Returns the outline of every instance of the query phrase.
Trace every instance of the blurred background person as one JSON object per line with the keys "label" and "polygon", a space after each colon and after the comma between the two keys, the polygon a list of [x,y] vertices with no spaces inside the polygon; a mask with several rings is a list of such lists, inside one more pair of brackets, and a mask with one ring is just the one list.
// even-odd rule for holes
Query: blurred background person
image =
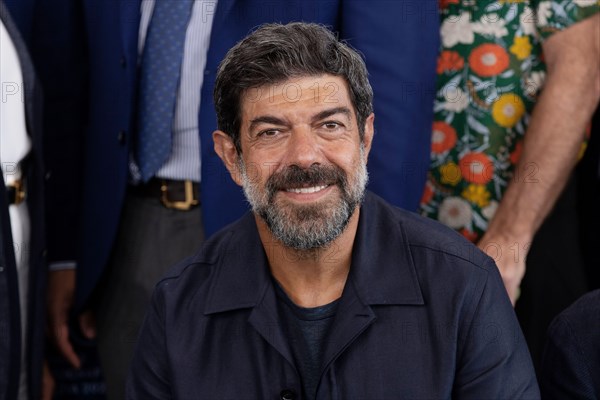
{"label": "blurred background person", "polygon": [[[82,21],[71,18],[77,0],[3,0],[28,47],[37,75],[43,87],[44,110],[42,124],[44,132],[42,148],[45,171],[43,178],[45,182],[44,192],[45,204],[46,238],[47,260],[61,260],[69,257],[76,251],[79,232],[77,221],[77,211],[80,205],[80,198],[73,189],[81,168],[75,167],[81,159],[80,142],[77,138],[81,135],[81,127],[85,120],[84,116],[85,104],[82,99],[87,90],[84,79],[86,69],[80,51],[85,37],[80,29]],[[76,370],[69,366],[58,356],[52,357],[54,346],[46,346],[46,351],[50,351],[49,364],[56,377],[56,388],[60,398],[74,399],[84,395],[86,399],[101,398],[105,390],[103,384],[94,344],[78,335],[77,348],[82,361],[81,368]],[[54,381],[49,373],[44,373],[43,399],[50,399],[54,390]],[[49,282],[50,290],[54,287],[63,285],[60,269],[66,267],[60,263],[54,263],[55,279]],[[54,337],[67,337],[70,331],[54,332]],[[35,292],[38,296],[45,296],[46,285]],[[31,316],[35,324],[45,319],[40,316]],[[48,308],[57,308],[56,303],[49,301]],[[43,334],[44,329],[38,326],[37,335]],[[48,332],[56,327],[48,326]],[[37,368],[38,362],[30,368]]]}
{"label": "blurred background person", "polygon": [[12,18],[4,2],[0,0],[0,80],[2,88],[0,106],[0,164],[2,173],[0,177],[0,399],[40,399],[42,371],[46,272],[44,243],[41,137],[41,93],[24,38],[28,37],[30,16],[26,11],[19,15],[18,24]]}
{"label": "blurred background person", "polygon": [[538,366],[547,328],[552,318],[587,290],[578,234],[575,181],[571,173],[585,146],[584,137],[600,95],[600,55],[598,2],[593,0],[555,1],[494,1],[442,0],[441,5],[441,50],[438,62],[437,96],[435,102],[430,171],[421,204],[421,213],[456,229],[495,259],[531,350],[534,363]]}
{"label": "blurred background person", "polygon": [[[577,167],[578,197],[578,205],[580,225],[580,235],[582,242],[582,247],[588,282],[588,286],[590,290],[600,288],[600,252],[598,252],[598,243],[600,243],[600,232],[597,227],[600,226],[600,209],[597,204],[600,204],[600,134],[600,107],[596,109],[592,123],[592,133],[586,151],[583,158]],[[600,59],[597,66],[600,68]]]}
{"label": "blurred background person", "polygon": [[540,388],[544,399],[600,399],[600,290],[595,290],[583,296],[556,317],[548,330],[547,341],[543,355],[540,378]]}

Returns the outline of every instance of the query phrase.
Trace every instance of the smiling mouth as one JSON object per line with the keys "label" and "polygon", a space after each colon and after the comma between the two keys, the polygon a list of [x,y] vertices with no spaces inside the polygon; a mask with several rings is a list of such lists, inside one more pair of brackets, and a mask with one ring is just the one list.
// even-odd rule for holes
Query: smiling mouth
{"label": "smiling mouth", "polygon": [[329,187],[331,185],[320,185],[322,186],[317,186],[298,188],[293,188],[285,189],[286,192],[301,194],[309,194],[318,192],[323,190]]}

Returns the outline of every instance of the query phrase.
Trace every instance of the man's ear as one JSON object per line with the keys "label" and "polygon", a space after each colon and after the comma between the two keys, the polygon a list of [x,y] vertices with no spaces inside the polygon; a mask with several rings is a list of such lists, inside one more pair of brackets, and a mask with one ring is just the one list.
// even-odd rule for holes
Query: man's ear
{"label": "man's ear", "polygon": [[230,174],[232,178],[238,185],[242,186],[241,171],[239,171],[238,154],[232,138],[224,132],[220,130],[213,131],[213,137],[214,149],[223,162]]}
{"label": "man's ear", "polygon": [[371,113],[365,121],[364,133],[363,140],[364,150],[365,162],[367,161],[370,150],[371,150],[372,142],[374,135],[374,117],[375,119],[374,113]]}

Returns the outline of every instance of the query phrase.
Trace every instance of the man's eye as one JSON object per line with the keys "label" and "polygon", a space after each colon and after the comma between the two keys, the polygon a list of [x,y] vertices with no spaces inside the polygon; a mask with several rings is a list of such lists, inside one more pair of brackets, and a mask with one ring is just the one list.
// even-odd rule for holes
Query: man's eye
{"label": "man's eye", "polygon": [[276,129],[269,129],[267,130],[266,130],[259,132],[257,136],[260,137],[273,137],[280,133],[280,131]]}
{"label": "man's eye", "polygon": [[341,127],[341,124],[337,122],[331,121],[330,121],[323,123],[323,125],[322,126],[329,130],[333,130],[338,128]]}

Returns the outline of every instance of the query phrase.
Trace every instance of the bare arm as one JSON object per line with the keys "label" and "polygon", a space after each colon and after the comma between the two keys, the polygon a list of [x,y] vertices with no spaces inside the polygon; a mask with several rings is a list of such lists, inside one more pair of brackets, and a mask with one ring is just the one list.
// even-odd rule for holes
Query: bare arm
{"label": "bare arm", "polygon": [[[516,178],[512,180],[486,233],[478,245],[483,249],[492,249],[489,243],[494,243],[493,252],[501,248],[502,254],[496,254],[496,260],[511,300],[515,304],[519,285],[525,272],[525,257],[528,246],[537,230],[551,210],[564,187],[577,160],[577,155],[584,137],[584,132],[598,103],[600,96],[600,14],[596,14],[554,35],[542,45],[547,66],[547,78],[545,87],[534,110],[529,127],[525,135],[522,157],[516,167]],[[522,178],[536,168],[535,183]],[[519,247],[519,252],[510,251],[516,242]]]}

